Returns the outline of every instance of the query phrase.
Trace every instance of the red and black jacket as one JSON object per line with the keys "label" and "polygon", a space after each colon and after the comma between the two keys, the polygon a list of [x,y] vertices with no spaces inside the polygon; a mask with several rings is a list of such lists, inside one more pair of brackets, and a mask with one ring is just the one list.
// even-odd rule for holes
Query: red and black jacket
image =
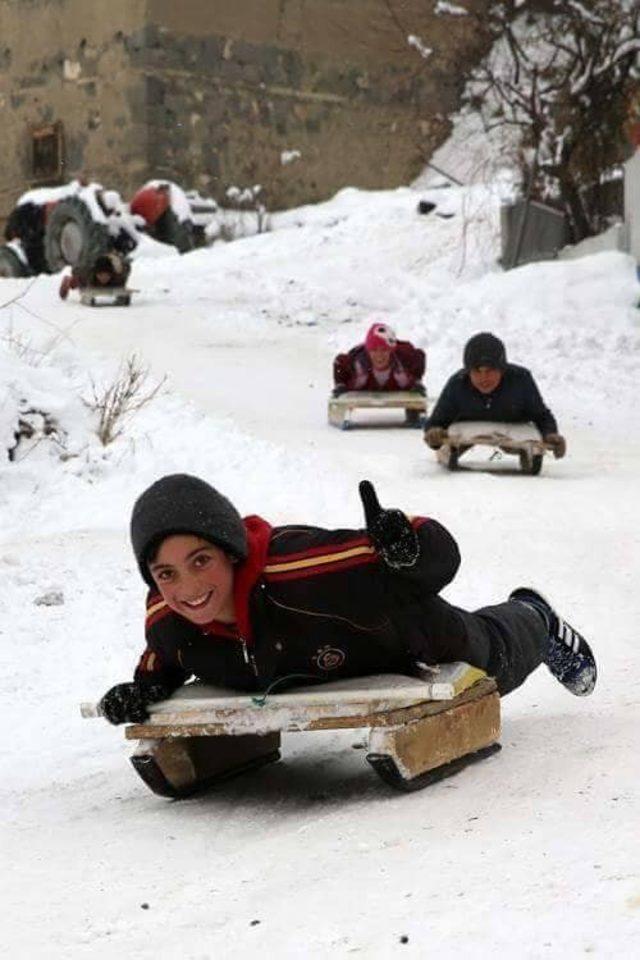
{"label": "red and black jacket", "polygon": [[415,347],[408,341],[398,341],[391,359],[391,368],[389,378],[382,387],[374,376],[372,364],[364,344],[360,344],[344,354],[340,354],[334,359],[333,372],[335,385],[344,387],[348,390],[389,391],[412,389],[420,382],[425,372],[426,356],[423,350]]}
{"label": "red and black jacket", "polygon": [[234,593],[237,622],[234,628],[214,621],[205,627],[196,626],[171,610],[156,591],[149,594],[147,602],[146,648],[134,675],[139,683],[161,683],[171,691],[193,676],[211,684],[243,690],[263,690],[276,681],[308,682],[387,672],[410,673],[412,660],[403,626],[406,612],[426,598],[435,596],[455,576],[460,560],[457,544],[444,527],[432,519],[416,518],[412,521],[420,542],[420,556],[414,567],[392,572],[378,554],[365,530],[333,530],[295,525],[273,528],[257,515],[245,519],[249,545],[249,558],[235,570]]}
{"label": "red and black jacket", "polygon": [[478,421],[487,420],[508,423],[520,423],[533,422],[543,436],[557,432],[557,423],[551,411],[545,404],[533,377],[528,369],[514,364],[507,364],[499,385],[489,394],[483,394],[474,387],[466,370],[460,370],[448,380],[424,428],[439,427],[445,428],[457,421]]}

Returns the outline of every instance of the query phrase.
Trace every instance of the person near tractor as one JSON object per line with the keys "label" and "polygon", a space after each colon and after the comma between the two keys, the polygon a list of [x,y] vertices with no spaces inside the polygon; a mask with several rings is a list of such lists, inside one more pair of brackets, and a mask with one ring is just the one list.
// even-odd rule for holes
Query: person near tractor
{"label": "person near tractor", "polygon": [[71,272],[63,276],[59,290],[59,297],[64,300],[72,289],[81,289],[92,288],[109,290],[125,288],[130,272],[131,266],[127,258],[117,251],[113,250],[108,253],[98,257],[89,273],[72,268]]}

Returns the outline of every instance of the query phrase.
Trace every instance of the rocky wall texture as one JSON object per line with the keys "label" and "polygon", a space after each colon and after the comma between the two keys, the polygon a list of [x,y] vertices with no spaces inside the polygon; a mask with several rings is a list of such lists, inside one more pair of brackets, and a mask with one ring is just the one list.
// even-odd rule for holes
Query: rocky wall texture
{"label": "rocky wall texture", "polygon": [[133,62],[145,74],[149,131],[149,155],[160,175],[173,177],[221,197],[229,184],[244,186],[259,182],[265,186],[270,206],[279,207],[325,198],[345,183],[373,189],[397,185],[413,179],[449,131],[447,115],[456,108],[461,88],[462,66],[478,59],[487,43],[479,24],[484,0],[464,0],[471,15],[436,13],[437,0],[243,0],[217,0],[215,8],[195,0],[149,0],[146,43]]}
{"label": "rocky wall texture", "polygon": [[62,182],[82,174],[126,190],[139,182],[147,173],[146,124],[133,119],[131,88],[142,81],[131,69],[131,53],[136,37],[142,36],[147,0],[110,0],[109,5],[93,0],[1,0],[0,5],[0,116],[3,130],[0,173],[0,217],[7,214],[21,192],[48,179],[34,176],[32,153],[32,132],[50,123],[62,122],[64,142]]}
{"label": "rocky wall texture", "polygon": [[437,0],[221,0],[109,0],[0,0],[0,114],[3,124],[2,163],[0,167],[0,218],[6,214],[19,194],[34,184],[31,130],[61,120],[65,139],[63,181],[82,173],[130,195],[149,176],[166,176],[222,199],[228,186],[262,184],[272,209],[325,198],[346,184],[379,189],[410,181],[448,133],[447,115],[457,107],[464,67],[479,58],[486,46],[480,15],[489,0],[458,0],[470,15],[451,12]]}

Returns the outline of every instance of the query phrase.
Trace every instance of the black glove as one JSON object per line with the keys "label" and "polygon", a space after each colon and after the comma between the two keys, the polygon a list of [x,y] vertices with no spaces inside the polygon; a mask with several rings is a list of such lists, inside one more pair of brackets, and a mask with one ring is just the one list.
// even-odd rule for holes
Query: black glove
{"label": "black glove", "polygon": [[172,692],[162,684],[157,683],[145,685],[134,682],[128,682],[119,684],[111,688],[102,698],[99,705],[101,712],[110,723],[116,725],[123,723],[143,723],[148,717],[147,705],[164,699]]}
{"label": "black glove", "polygon": [[417,535],[406,515],[400,509],[382,509],[372,484],[365,480],[359,483],[359,491],[364,509],[366,528],[375,546],[388,566],[393,569],[415,566],[420,554],[420,548]]}

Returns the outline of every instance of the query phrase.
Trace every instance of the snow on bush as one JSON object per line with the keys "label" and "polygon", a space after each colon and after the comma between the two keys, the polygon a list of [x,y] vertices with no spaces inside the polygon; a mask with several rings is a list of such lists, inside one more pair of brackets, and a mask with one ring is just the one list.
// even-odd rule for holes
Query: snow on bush
{"label": "snow on bush", "polygon": [[34,350],[24,341],[6,334],[0,344],[0,462],[13,461],[18,462],[27,457],[32,460],[66,459],[77,454],[87,442],[90,428],[88,413],[79,396],[63,372],[50,364],[45,355]]}
{"label": "snow on bush", "polygon": [[259,183],[248,187],[243,187],[232,185],[225,191],[229,206],[218,210],[216,218],[208,225],[205,231],[206,237],[211,243],[219,239],[228,242],[250,236],[267,232],[271,229],[271,222],[262,198],[264,188]]}

